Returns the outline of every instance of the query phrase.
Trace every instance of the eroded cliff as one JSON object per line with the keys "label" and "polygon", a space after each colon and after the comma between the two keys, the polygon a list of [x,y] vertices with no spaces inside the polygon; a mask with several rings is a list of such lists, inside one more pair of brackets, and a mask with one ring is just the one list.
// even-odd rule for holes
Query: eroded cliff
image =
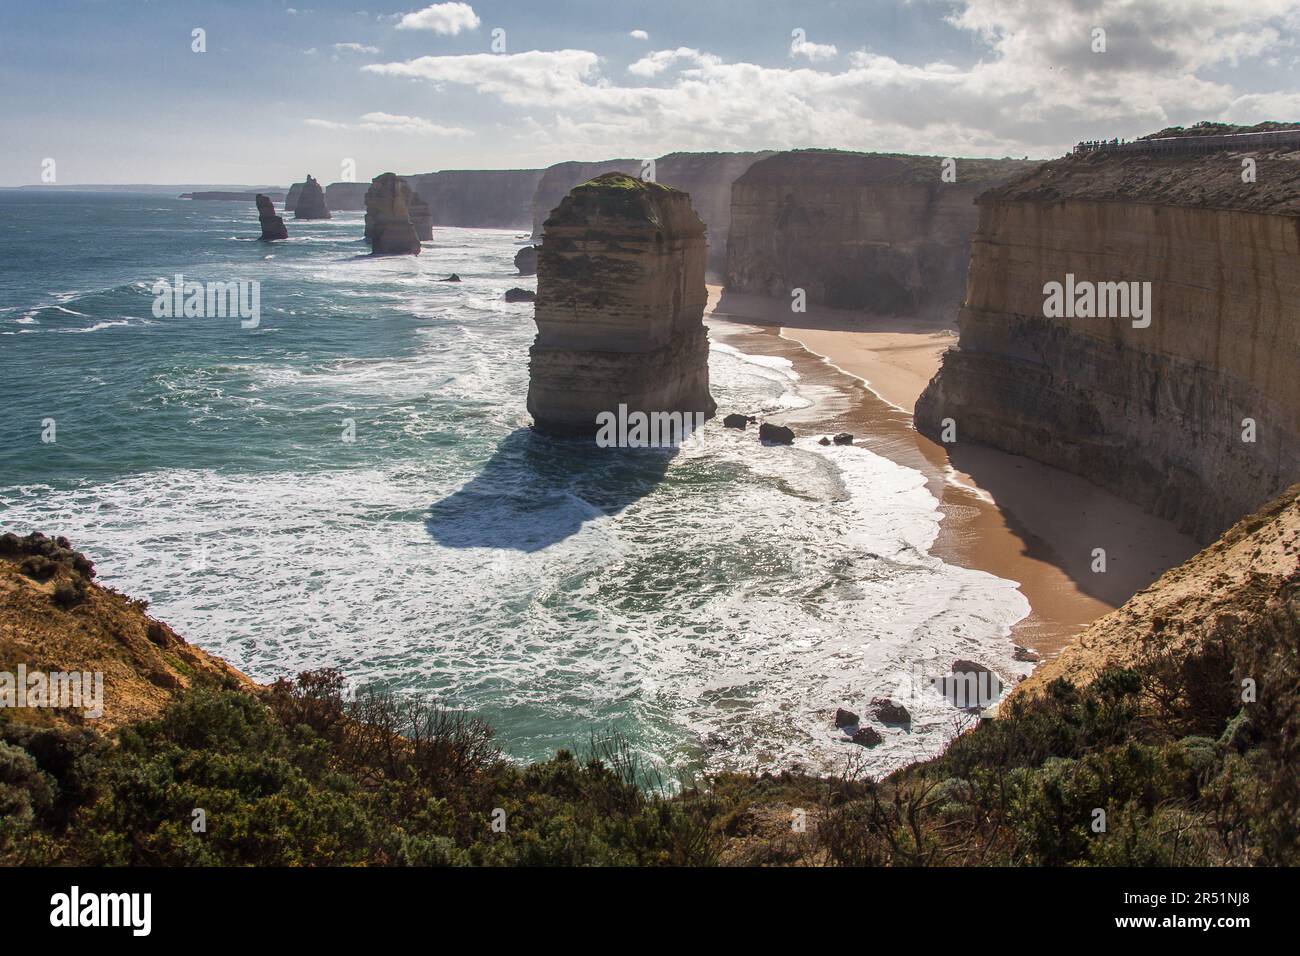
{"label": "eroded cliff", "polygon": [[[1068,157],[980,197],[966,300],[959,314],[960,339],[916,406],[917,428],[939,439],[949,418],[958,440],[990,445],[1077,473],[1169,520],[1205,542],[1300,478],[1300,269],[1300,161],[1295,153],[1166,153],[1099,152]],[[1108,317],[1048,317],[1048,283],[1095,289],[1105,282]],[[1254,160],[1257,183],[1243,182],[1243,157]],[[1133,315],[1139,295],[1149,316]],[[1126,289],[1133,300],[1126,311],[1119,294]]]}
{"label": "eroded cliff", "polygon": [[492,228],[519,228],[528,226],[531,220],[531,202],[543,172],[537,169],[511,170],[446,170],[403,177],[431,208],[433,225],[446,226]]}
{"label": "eroded cliff", "polygon": [[531,350],[528,407],[538,429],[555,434],[591,435],[597,431],[597,416],[626,404],[628,412],[659,412],[712,415],[716,406],[709,392],[707,335],[702,321],[706,300],[704,227],[685,192],[611,172],[574,188],[546,221],[538,261],[538,291],[534,315],[539,331]]}
{"label": "eroded cliff", "polygon": [[965,284],[970,239],[979,217],[973,200],[979,192],[1036,164],[1013,160],[955,159],[950,169],[954,181],[944,180],[944,160],[939,157],[857,153],[828,150],[801,150],[776,154],[753,164],[732,186],[730,230],[726,256],[726,284],[731,290],[788,299],[796,288],[804,290],[808,301],[833,307],[860,309],[879,315],[941,313],[959,304]]}
{"label": "eroded cliff", "polygon": [[393,173],[384,173],[374,179],[366,193],[365,238],[370,244],[374,255],[417,255],[421,252],[420,239],[411,218],[410,202],[411,196],[409,185]]}

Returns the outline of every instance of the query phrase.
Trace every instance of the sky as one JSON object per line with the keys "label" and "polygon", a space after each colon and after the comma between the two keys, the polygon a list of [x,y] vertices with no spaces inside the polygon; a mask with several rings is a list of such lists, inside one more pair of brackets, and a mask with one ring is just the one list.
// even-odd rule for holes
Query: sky
{"label": "sky", "polygon": [[730,150],[820,147],[958,156],[1056,157],[1080,139],[1130,137],[1203,120],[1249,123],[1300,118],[1300,0],[490,0],[432,4],[362,0],[0,0],[0,186],[38,183],[50,158],[58,183],[157,183],[290,184],[310,172],[325,183],[345,178],[349,160],[359,181],[389,170],[405,173],[468,168],[534,168],[569,159],[650,158],[677,150]]}

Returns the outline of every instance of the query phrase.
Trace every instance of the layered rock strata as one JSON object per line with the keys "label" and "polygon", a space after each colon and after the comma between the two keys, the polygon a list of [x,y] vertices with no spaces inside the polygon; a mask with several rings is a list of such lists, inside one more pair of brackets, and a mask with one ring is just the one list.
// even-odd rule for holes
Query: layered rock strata
{"label": "layered rock strata", "polygon": [[538,290],[535,312],[538,333],[531,350],[528,408],[538,429],[552,434],[589,435],[597,432],[600,413],[678,413],[682,416],[711,416],[717,408],[709,392],[707,334],[704,327],[706,249],[704,227],[686,193],[612,172],[575,187],[546,221],[538,262]]}
{"label": "layered rock strata", "polygon": [[422,241],[429,241],[433,239],[432,224],[432,217],[430,207],[418,194],[411,192],[408,203],[410,218],[418,239]]}
{"label": "layered rock strata", "polygon": [[655,175],[658,182],[688,193],[694,208],[706,226],[708,249],[707,270],[720,276],[725,272],[731,221],[732,188],[735,181],[750,169],[754,163],[774,155],[771,151],[759,152],[722,152],[714,153],[682,152],[665,155],[655,160]]}
{"label": "layered rock strata", "polygon": [[293,207],[295,219],[310,220],[317,220],[330,219],[331,215],[325,200],[324,191],[317,180],[308,175]]}
{"label": "layered rock strata", "polygon": [[259,193],[256,197],[256,203],[261,229],[260,240],[265,241],[288,239],[287,229],[281,216],[276,215],[273,201],[267,196]]}
{"label": "layered rock strata", "polygon": [[[1073,472],[1176,523],[1205,542],[1300,478],[1300,221],[1300,158],[1293,152],[1160,154],[1100,151],[1065,158],[981,197],[965,305],[959,311],[960,338],[915,408],[918,429],[939,439],[949,419],[959,441],[989,445]],[[1051,282],[1075,292],[1068,318],[1056,315]],[[1242,183],[1243,159],[1252,160],[1256,183]]]}
{"label": "layered rock strata", "polygon": [[730,290],[790,299],[795,289],[802,289],[808,302],[884,315],[940,314],[957,306],[964,292],[970,240],[979,216],[973,201],[978,192],[1036,165],[1022,161],[965,159],[818,150],[802,150],[777,154],[754,163],[732,185],[730,229],[726,257],[726,285]]}
{"label": "layered rock strata", "polygon": [[403,177],[431,208],[433,225],[490,228],[518,228],[528,226],[531,221],[531,203],[543,170],[446,170]]}
{"label": "layered rock strata", "polygon": [[408,186],[393,173],[384,173],[374,179],[366,193],[365,238],[371,245],[373,255],[417,255],[421,252],[420,241],[411,219],[409,204],[410,192]]}
{"label": "layered rock strata", "polygon": [[365,194],[369,186],[367,182],[336,182],[328,185],[325,189],[325,199],[327,207],[332,211],[359,211],[365,208]]}

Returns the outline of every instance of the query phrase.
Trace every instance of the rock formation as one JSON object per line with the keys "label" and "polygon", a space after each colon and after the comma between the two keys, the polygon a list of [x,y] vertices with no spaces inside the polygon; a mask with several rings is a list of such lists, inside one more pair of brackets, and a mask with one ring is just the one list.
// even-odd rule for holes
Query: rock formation
{"label": "rock formation", "polygon": [[294,210],[305,183],[296,183],[292,184],[284,201],[284,211],[289,212]]}
{"label": "rock formation", "polygon": [[325,189],[325,199],[327,207],[332,211],[355,211],[364,210],[365,206],[364,197],[369,185],[365,182],[336,182],[328,185]]}
{"label": "rock formation", "polygon": [[542,170],[446,170],[403,177],[431,208],[433,225],[440,226],[495,228],[519,228],[530,224],[532,199],[542,175]]}
{"label": "rock formation", "polygon": [[530,245],[522,248],[517,252],[514,258],[515,267],[520,275],[535,275],[537,270],[537,256],[538,246]]}
{"label": "rock formation", "polygon": [[625,173],[631,176],[637,176],[641,168],[640,159],[615,159],[598,162],[564,162],[552,166],[543,171],[531,200],[532,240],[536,243],[542,240],[544,222],[574,187],[609,172]]}
{"label": "rock formation", "polygon": [[702,318],[706,300],[704,227],[684,192],[612,172],[576,187],[546,221],[538,265],[538,290],[535,311],[538,334],[531,350],[528,408],[538,429],[555,434],[594,435],[599,413],[637,412],[711,416],[716,409],[708,385],[708,341]]}
{"label": "rock formation", "polygon": [[261,241],[270,241],[288,238],[287,230],[282,217],[276,215],[273,201],[267,196],[259,193],[256,197],[256,204],[261,227]]}
{"label": "rock formation", "polygon": [[431,211],[429,205],[417,194],[411,191],[408,202],[410,218],[418,239],[422,241],[429,241],[433,239]]}
{"label": "rock formation", "polygon": [[421,250],[419,238],[412,223],[408,204],[409,188],[400,178],[391,172],[375,177],[366,193],[365,238],[371,245],[373,255],[418,255]]}
{"label": "rock formation", "polygon": [[296,202],[293,207],[295,219],[312,220],[330,219],[331,215],[325,200],[324,192],[318,181],[309,175],[303,184]]}
{"label": "rock formation", "polygon": [[964,292],[970,240],[979,216],[972,200],[982,190],[1037,164],[1008,160],[955,159],[955,182],[944,182],[941,157],[801,150],[776,154],[751,165],[732,186],[730,231],[727,250],[726,285],[730,290],[790,299],[793,289],[803,289],[809,302],[885,315],[943,314],[958,305]]}
{"label": "rock formation", "polygon": [[531,302],[536,301],[536,293],[530,290],[515,287],[507,290],[504,295],[505,301],[514,303],[523,302]]}
{"label": "rock formation", "polygon": [[[1300,477],[1300,243],[1300,160],[1294,152],[1256,151],[1257,184],[1243,184],[1240,158],[1220,152],[1154,154],[1117,151],[1068,156],[981,197],[966,301],[959,314],[960,340],[916,406],[917,427],[941,439],[945,419],[952,419],[957,441],[990,445],[1076,473],[1168,519],[1205,542]],[[1081,297],[1095,283],[1126,283],[1100,289],[1111,317],[1047,317],[1049,282],[1076,287]],[[1148,319],[1119,314],[1126,299],[1149,304]]]}
{"label": "rock formation", "polygon": [[771,151],[759,152],[682,152],[665,155],[656,160],[656,181],[688,193],[695,209],[706,225],[708,248],[708,271],[721,276],[725,271],[731,220],[732,185],[756,162],[774,155]]}

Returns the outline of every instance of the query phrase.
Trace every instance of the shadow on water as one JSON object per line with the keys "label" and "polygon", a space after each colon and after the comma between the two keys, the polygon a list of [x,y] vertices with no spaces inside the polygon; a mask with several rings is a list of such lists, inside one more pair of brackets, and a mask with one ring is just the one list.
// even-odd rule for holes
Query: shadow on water
{"label": "shadow on water", "polygon": [[676,451],[672,449],[639,449],[599,448],[592,439],[560,439],[541,435],[526,427],[508,434],[477,476],[456,492],[433,504],[425,524],[429,534],[441,545],[453,548],[498,548],[534,553],[577,533],[587,521],[618,513],[653,490],[662,479]]}

